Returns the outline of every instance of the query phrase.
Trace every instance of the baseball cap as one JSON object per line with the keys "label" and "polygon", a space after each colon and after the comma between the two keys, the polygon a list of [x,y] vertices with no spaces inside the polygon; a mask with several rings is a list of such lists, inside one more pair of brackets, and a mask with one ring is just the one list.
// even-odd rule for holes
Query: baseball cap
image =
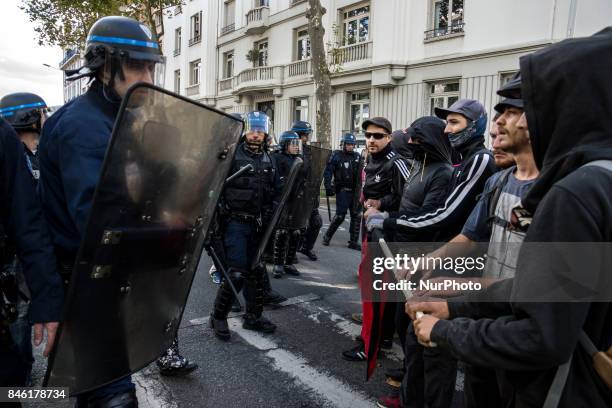
{"label": "baseball cap", "polygon": [[437,106],[434,110],[436,116],[444,120],[451,113],[461,114],[471,121],[474,121],[480,118],[481,116],[486,115],[486,111],[483,105],[479,101],[471,99],[460,99],[454,103],[448,108],[438,108]]}
{"label": "baseball cap", "polygon": [[494,110],[500,113],[503,113],[505,107],[513,107],[521,109],[524,109],[524,104],[522,99],[518,99],[506,98],[495,105]]}
{"label": "baseball cap", "polygon": [[505,84],[497,91],[497,94],[505,98],[518,99],[522,99],[521,84],[521,76],[519,71]]}
{"label": "baseball cap", "polygon": [[387,119],[383,117],[374,117],[364,121],[362,124],[362,128],[365,132],[369,125],[374,125],[382,128],[386,130],[387,134],[391,134],[392,132],[392,127],[391,122]]}

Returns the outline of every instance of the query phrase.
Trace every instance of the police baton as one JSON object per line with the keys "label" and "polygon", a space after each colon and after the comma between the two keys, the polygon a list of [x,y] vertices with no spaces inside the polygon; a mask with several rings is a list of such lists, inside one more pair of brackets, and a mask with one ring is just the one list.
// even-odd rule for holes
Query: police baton
{"label": "police baton", "polygon": [[224,185],[227,184],[247,171],[255,169],[254,168],[252,164],[249,164],[241,168],[225,180]]}
{"label": "police baton", "polygon": [[329,221],[330,223],[332,222],[331,215],[331,209],[330,205],[329,196],[326,195],[326,200],[327,204],[328,214]]}

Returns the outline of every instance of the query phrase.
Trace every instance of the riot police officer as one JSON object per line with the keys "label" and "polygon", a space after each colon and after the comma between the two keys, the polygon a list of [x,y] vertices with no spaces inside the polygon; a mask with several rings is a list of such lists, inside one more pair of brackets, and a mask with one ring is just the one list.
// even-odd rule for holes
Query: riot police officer
{"label": "riot police officer", "polygon": [[23,92],[24,93],[15,93],[4,96],[0,101],[0,111],[6,110],[4,117],[7,122],[14,128],[25,147],[25,157],[28,168],[36,185],[40,175],[37,151],[41,131],[46,118],[47,105],[41,97],[35,94]]}
{"label": "riot police officer", "polygon": [[348,210],[351,216],[349,231],[350,236],[348,244],[349,248],[360,250],[359,238],[359,234],[361,219],[356,201],[359,197],[355,197],[360,175],[360,155],[354,150],[356,143],[356,139],[354,135],[350,133],[346,133],[341,140],[341,150],[335,150],[332,155],[326,167],[324,175],[324,183],[327,197],[336,196],[336,211],[333,219],[327,231],[323,237],[323,245],[328,246],[335,232],[345,219]]}
{"label": "riot police officer", "polygon": [[[24,148],[14,131],[4,119],[0,118],[0,190],[0,267],[0,379],[0,386],[26,386],[29,367],[28,355],[23,353],[23,344],[22,331],[17,332],[7,324],[13,322],[17,316],[16,304],[21,294],[15,277],[4,268],[6,261],[11,261],[16,253],[23,267],[23,272],[30,295],[28,315],[30,321],[34,323],[34,342],[37,346],[42,342],[44,330],[47,334],[47,343],[43,355],[47,356],[51,351],[62,312],[63,292],[61,280],[55,269],[55,259],[38,200],[36,196],[31,176],[25,164]],[[10,117],[12,112],[19,110],[14,106],[4,106],[0,111],[0,116]]]}
{"label": "riot police officer", "polygon": [[[275,231],[273,246],[273,276],[276,278],[281,278],[283,274],[298,276],[299,272],[293,264],[295,260],[298,245],[300,238],[300,229],[290,229],[280,228]],[[301,140],[297,133],[290,131],[285,131],[279,138],[280,151],[274,154],[280,179],[283,180],[288,176],[292,163],[301,153]],[[302,183],[298,183],[297,188]]]}
{"label": "riot police officer", "polygon": [[[322,226],[322,220],[318,211],[319,203],[317,199],[316,204],[312,210],[307,227],[302,233],[300,251],[310,259],[314,261],[317,260],[317,256],[313,251],[314,245],[318,236],[320,229]],[[293,123],[290,130],[297,133],[300,137],[302,144],[304,165],[303,163],[303,172],[307,178],[312,166],[312,156],[309,144],[312,131],[310,123],[298,120]]]}
{"label": "riot police officer", "polygon": [[[280,182],[273,158],[269,152],[265,142],[270,132],[270,119],[263,112],[250,112],[245,117],[244,134],[236,150],[230,173],[234,174],[244,167],[251,165],[251,169],[242,173],[226,184],[220,202],[223,247],[229,275],[237,292],[244,286],[244,295],[246,302],[246,312],[243,317],[243,328],[266,333],[274,332],[277,326],[261,315],[263,311],[266,271],[264,265],[259,265],[252,269],[251,265],[266,225],[272,216],[280,187]],[[210,320],[215,335],[222,340],[229,340],[230,334],[227,317],[231,309],[234,297],[230,282],[224,279],[218,290]]]}
{"label": "riot police officer", "polygon": [[[155,35],[149,28],[129,17],[107,16],[98,20],[91,28],[86,42],[84,67],[67,73],[69,81],[83,77],[92,77],[91,85],[85,94],[64,105],[48,119],[42,133],[39,148],[41,175],[39,189],[43,206],[60,268],[69,275],[85,232],[86,225],[107,148],[120,104],[130,86],[138,82],[153,83],[161,79],[154,74],[163,72],[164,60]],[[122,407],[132,407],[137,405],[134,386],[129,376],[79,397],[78,404],[88,405]],[[183,374],[193,371],[197,366],[182,358],[176,349],[172,349],[166,354],[171,356],[162,367],[162,374]],[[141,95],[135,94],[133,99]]]}

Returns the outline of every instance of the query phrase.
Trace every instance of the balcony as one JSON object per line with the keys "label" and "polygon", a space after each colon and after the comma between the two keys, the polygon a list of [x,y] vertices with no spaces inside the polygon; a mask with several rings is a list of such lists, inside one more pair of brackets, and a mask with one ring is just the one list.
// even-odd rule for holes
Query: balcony
{"label": "balcony", "polygon": [[230,77],[225,79],[220,80],[218,84],[220,93],[223,92],[231,90],[233,87],[233,83],[234,77]]}
{"label": "balcony", "polygon": [[257,34],[261,34],[268,28],[269,24],[269,7],[265,6],[261,7],[258,7],[251,10],[246,14],[246,29],[245,33],[248,35]]}
{"label": "balcony", "polygon": [[189,43],[188,41],[189,46],[192,46],[196,44],[201,42],[201,35],[197,34],[199,35],[194,36],[194,37],[189,39]]}
{"label": "balcony", "polygon": [[244,70],[234,77],[234,93],[238,94],[245,91],[256,89],[280,87],[283,82],[284,66],[264,66]]}
{"label": "balcony", "polygon": [[334,63],[341,64],[358,61],[370,59],[372,51],[372,42],[370,41],[344,46],[339,48],[339,52],[334,56]]}
{"label": "balcony", "polygon": [[173,55],[174,56],[176,57],[177,56],[181,54],[181,50],[182,49],[178,48],[174,50]]}
{"label": "balcony", "polygon": [[68,49],[65,53],[63,58],[59,64],[59,67],[60,69],[68,63],[74,56],[79,54],[76,50],[72,49]]}
{"label": "balcony", "polygon": [[233,23],[221,28],[221,30],[220,35],[224,35],[232,32],[235,31],[235,23]]}
{"label": "balcony", "polygon": [[200,89],[200,84],[194,84],[194,85],[187,86],[185,90],[186,92],[186,96],[191,96],[198,95],[200,92],[199,87]]}
{"label": "balcony", "polygon": [[285,78],[290,79],[307,76],[310,76],[312,73],[312,65],[310,59],[307,59],[293,62],[285,66]]}
{"label": "balcony", "polygon": [[440,39],[451,38],[464,35],[464,26],[465,24],[463,20],[457,20],[452,23],[451,26],[443,27],[426,31],[425,32],[425,42],[434,41]]}
{"label": "balcony", "polygon": [[290,6],[294,6],[298,4],[306,2],[306,0],[291,0],[290,5]]}

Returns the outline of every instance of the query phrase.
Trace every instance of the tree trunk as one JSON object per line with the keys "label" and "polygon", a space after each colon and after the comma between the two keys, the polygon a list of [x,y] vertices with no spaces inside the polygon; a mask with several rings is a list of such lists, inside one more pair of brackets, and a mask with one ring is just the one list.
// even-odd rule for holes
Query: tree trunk
{"label": "tree trunk", "polygon": [[310,39],[311,51],[311,59],[315,89],[316,101],[316,122],[317,140],[324,147],[331,148],[330,142],[331,138],[331,106],[330,102],[331,94],[331,81],[324,40],[325,30],[323,26],[322,17],[326,13],[326,9],[322,6],[320,0],[309,0],[309,8],[306,13],[308,21],[308,31]]}

